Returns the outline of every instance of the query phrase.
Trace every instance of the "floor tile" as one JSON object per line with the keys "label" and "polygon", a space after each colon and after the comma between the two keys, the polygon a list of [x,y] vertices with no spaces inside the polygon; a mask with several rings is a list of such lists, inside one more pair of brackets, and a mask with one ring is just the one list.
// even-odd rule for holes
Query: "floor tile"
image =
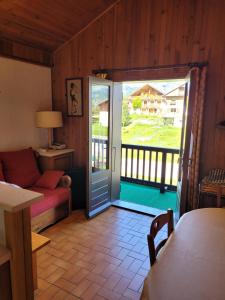
{"label": "floor tile", "polygon": [[141,291],[144,279],[149,269],[149,261],[146,235],[149,229],[152,219],[151,217],[113,207],[98,216],[90,220],[86,219],[83,211],[75,211],[67,218],[43,231],[42,234],[50,238],[52,243],[37,253],[38,283],[38,288],[35,293],[35,300],[75,300],[79,299],[90,300],[117,300],[140,299]]}

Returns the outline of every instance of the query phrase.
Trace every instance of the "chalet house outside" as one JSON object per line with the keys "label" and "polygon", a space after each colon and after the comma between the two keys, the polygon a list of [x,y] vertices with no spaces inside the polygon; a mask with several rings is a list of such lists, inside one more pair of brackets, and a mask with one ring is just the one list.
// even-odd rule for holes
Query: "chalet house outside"
{"label": "chalet house outside", "polygon": [[[165,99],[163,93],[152,87],[148,84],[147,84],[142,87],[133,93],[128,97],[128,106],[130,113],[135,113],[133,112],[140,114],[142,113],[147,115],[152,114],[160,114],[162,111],[162,105],[165,101]],[[136,99],[141,99],[142,103],[141,102],[141,107],[136,109],[134,108],[133,104]]]}
{"label": "chalet house outside", "polygon": [[165,109],[163,113],[163,118],[169,118],[174,120],[174,121],[173,125],[177,127],[182,127],[183,107],[184,94],[185,88],[183,83],[182,85],[177,88],[176,88],[165,95],[166,100],[166,104]]}
{"label": "chalet house outside", "polygon": [[[181,127],[182,123],[183,104],[184,94],[184,86],[183,84],[177,88],[165,94],[153,87],[148,84],[144,85],[144,86],[133,93],[128,97],[128,107],[131,114],[133,113],[149,115],[158,115],[166,119],[172,120],[174,126]],[[137,108],[134,108],[134,101],[138,99],[142,100],[141,101],[141,106]]]}

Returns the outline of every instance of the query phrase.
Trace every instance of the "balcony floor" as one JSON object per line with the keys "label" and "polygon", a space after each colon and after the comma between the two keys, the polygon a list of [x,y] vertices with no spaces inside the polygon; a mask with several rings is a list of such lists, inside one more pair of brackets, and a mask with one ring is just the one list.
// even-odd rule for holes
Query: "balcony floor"
{"label": "balcony floor", "polygon": [[163,194],[160,193],[159,189],[151,187],[138,184],[130,183],[121,181],[121,188],[120,199],[124,202],[126,202],[126,207],[129,203],[152,208],[159,210],[166,210],[170,208],[176,211],[177,197],[175,192],[168,191]]}

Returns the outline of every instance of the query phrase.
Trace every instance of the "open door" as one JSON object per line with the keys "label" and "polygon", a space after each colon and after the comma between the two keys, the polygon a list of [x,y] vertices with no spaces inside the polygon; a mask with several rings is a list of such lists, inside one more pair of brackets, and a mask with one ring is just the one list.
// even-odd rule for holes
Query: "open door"
{"label": "open door", "polygon": [[187,77],[187,81],[185,87],[184,107],[183,112],[183,120],[181,136],[181,144],[180,151],[179,168],[178,181],[177,192],[178,206],[177,204],[178,210],[178,214],[177,218],[179,218],[186,210],[188,186],[189,174],[189,168],[191,164],[193,143],[192,133],[191,130],[193,118],[193,111],[195,103],[196,81],[196,74],[194,70],[191,70]]}
{"label": "open door", "polygon": [[[119,85],[115,85],[115,89],[113,90],[114,86],[112,81],[107,80],[94,77],[89,77],[89,138],[88,167],[87,174],[88,172],[87,193],[87,215],[89,218],[93,217],[104,210],[108,208],[111,204],[112,179],[113,177],[113,190],[118,190],[119,183],[117,178],[121,174],[117,172],[120,170],[120,161],[119,163],[120,153],[118,147],[119,143],[115,137],[113,145],[113,138],[112,140],[113,124],[116,133],[116,124],[121,127],[121,123],[118,119],[118,111],[116,105],[118,102],[116,97],[119,93]],[[113,99],[114,94],[115,104]],[[120,136],[120,129],[118,133]]]}

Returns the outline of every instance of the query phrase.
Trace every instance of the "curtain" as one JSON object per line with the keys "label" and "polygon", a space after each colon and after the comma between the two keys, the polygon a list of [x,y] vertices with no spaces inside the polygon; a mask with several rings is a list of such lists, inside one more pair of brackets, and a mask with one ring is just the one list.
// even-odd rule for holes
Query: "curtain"
{"label": "curtain", "polygon": [[188,210],[195,209],[198,207],[199,171],[200,160],[201,148],[202,128],[203,122],[204,102],[206,79],[207,67],[198,68],[196,67],[192,69],[191,68],[191,72],[195,72],[195,77],[196,81],[195,84],[195,91],[193,105],[194,103],[193,111],[191,129],[191,141],[190,158],[188,174],[188,189],[187,194],[188,198],[187,205]]}

